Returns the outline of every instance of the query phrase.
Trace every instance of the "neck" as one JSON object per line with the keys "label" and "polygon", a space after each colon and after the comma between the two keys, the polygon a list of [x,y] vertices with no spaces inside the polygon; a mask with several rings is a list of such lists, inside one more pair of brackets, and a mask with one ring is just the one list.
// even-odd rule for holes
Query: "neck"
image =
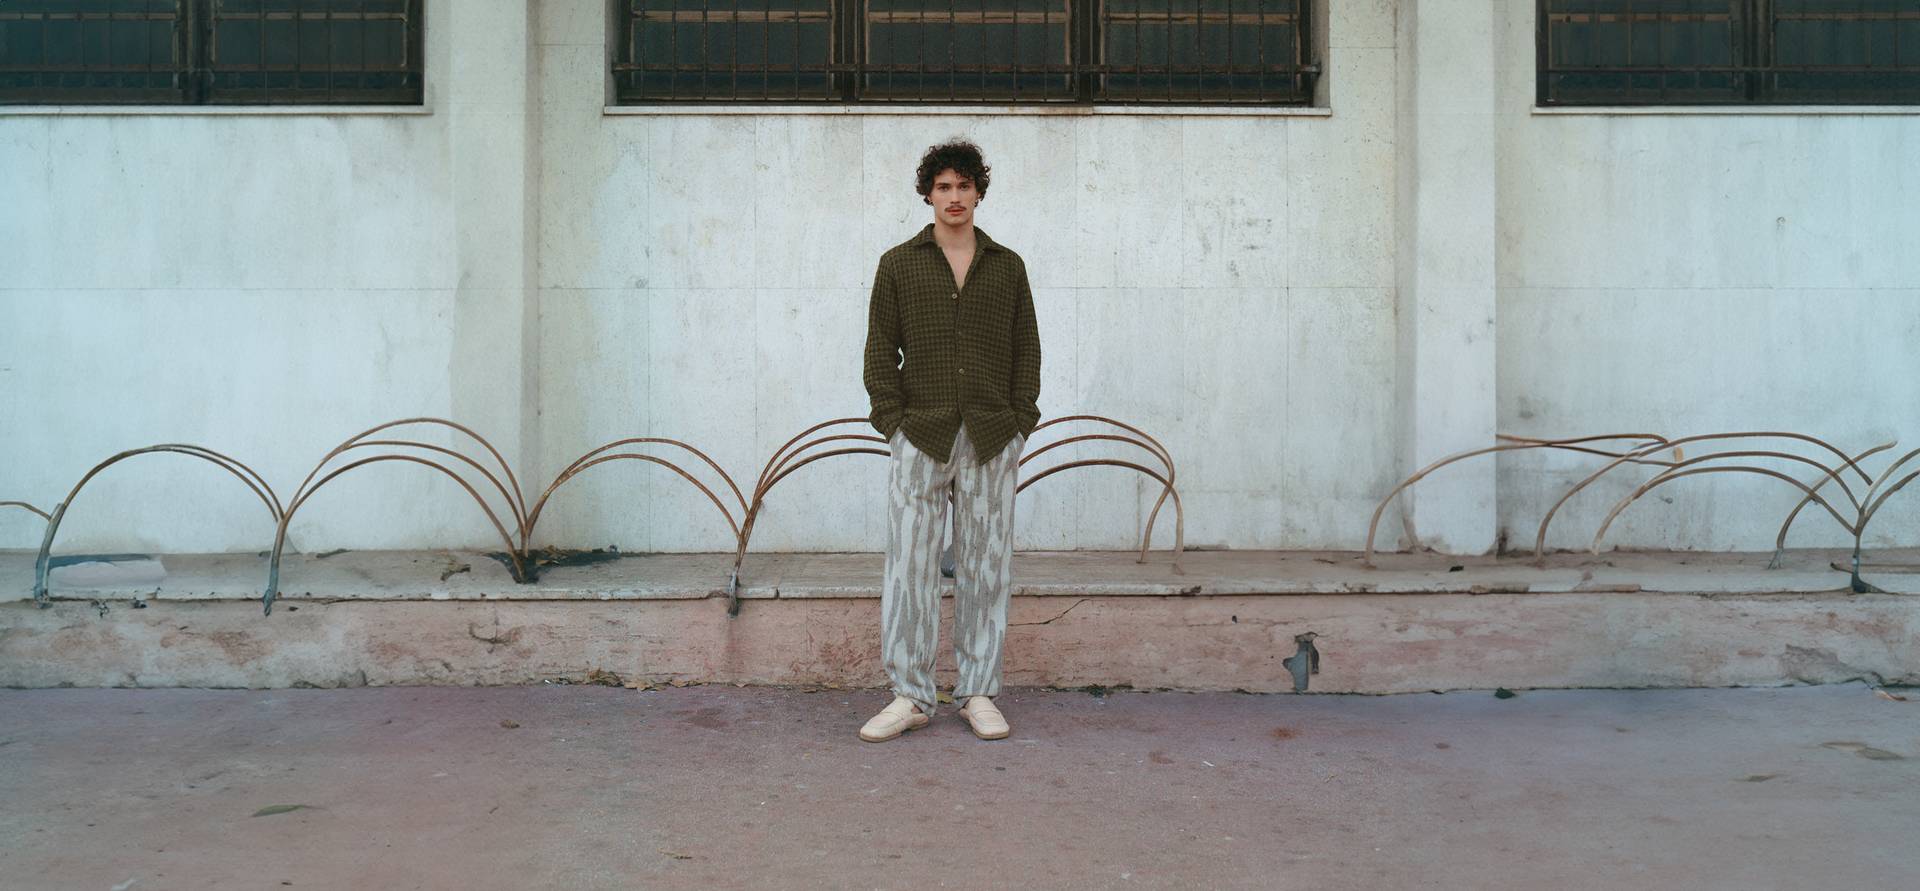
{"label": "neck", "polygon": [[962,224],[949,224],[936,219],[933,234],[936,243],[944,249],[957,248],[972,248],[975,244],[975,230],[971,219]]}

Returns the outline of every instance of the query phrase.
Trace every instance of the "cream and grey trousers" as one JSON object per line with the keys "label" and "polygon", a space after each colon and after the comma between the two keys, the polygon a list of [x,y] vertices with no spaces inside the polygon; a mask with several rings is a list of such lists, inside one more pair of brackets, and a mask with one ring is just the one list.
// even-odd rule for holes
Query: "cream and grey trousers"
{"label": "cream and grey trousers", "polygon": [[942,543],[951,486],[954,511],[955,591],[954,649],[958,674],[953,698],[962,704],[969,695],[994,696],[1000,692],[1003,647],[1012,582],[1012,553],[1018,466],[1026,437],[1017,434],[992,460],[979,464],[963,423],[947,463],[941,463],[913,446],[902,431],[894,433],[889,484],[889,531],[881,606],[883,659],[894,694],[912,699],[928,716],[936,712],[936,690],[933,677],[940,613]]}

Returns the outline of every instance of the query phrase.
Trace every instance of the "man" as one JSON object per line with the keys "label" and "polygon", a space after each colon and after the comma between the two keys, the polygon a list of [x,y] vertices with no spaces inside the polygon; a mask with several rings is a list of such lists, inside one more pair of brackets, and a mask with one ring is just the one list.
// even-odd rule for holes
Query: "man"
{"label": "man", "polygon": [[881,257],[872,289],[863,378],[871,400],[871,423],[891,444],[888,539],[882,600],[883,658],[895,699],[859,731],[862,739],[878,743],[926,725],[937,709],[933,673],[939,619],[940,551],[950,487],[955,507],[955,652],[959,678],[953,693],[961,715],[980,739],[1005,739],[1011,729],[991,699],[998,694],[1011,576],[1015,494],[1020,453],[1039,419],[1040,344],[1030,288],[1022,259],[974,226],[975,210],[988,188],[990,170],[972,143],[955,141],[929,148],[916,171],[916,190],[934,210],[934,222]]}

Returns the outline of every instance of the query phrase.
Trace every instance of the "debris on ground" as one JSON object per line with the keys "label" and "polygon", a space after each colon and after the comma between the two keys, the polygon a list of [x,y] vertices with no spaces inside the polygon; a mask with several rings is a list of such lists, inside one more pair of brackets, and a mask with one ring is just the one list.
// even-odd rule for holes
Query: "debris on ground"
{"label": "debris on ground", "polygon": [[300,804],[284,804],[262,807],[251,815],[253,817],[272,816],[305,809],[320,809],[315,806]]}
{"label": "debris on ground", "polygon": [[[546,568],[584,566],[616,561],[624,556],[615,548],[597,548],[590,550],[559,548],[550,546],[529,551],[523,564],[525,576],[521,583],[534,583]],[[486,556],[497,561],[512,570],[514,565],[512,557],[507,552],[489,552]]]}
{"label": "debris on ground", "polygon": [[1502,687],[1496,689],[1494,696],[1499,699],[1507,699],[1514,698],[1517,694],[1511,690]]}
{"label": "debris on ground", "polygon": [[612,686],[616,687],[625,686],[625,680],[616,673],[595,667],[587,674],[582,683],[590,685]]}
{"label": "debris on ground", "polygon": [[502,728],[509,729],[516,729],[521,726],[519,723],[510,719],[502,719],[499,723]]}

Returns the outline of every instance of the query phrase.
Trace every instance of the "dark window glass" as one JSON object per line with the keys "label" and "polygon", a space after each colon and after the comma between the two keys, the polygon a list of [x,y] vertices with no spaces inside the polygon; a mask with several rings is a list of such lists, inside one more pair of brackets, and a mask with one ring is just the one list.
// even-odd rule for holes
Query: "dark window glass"
{"label": "dark window glass", "polygon": [[0,3],[0,101],[17,103],[416,104],[422,102],[421,0],[10,0]]}
{"label": "dark window glass", "polygon": [[1304,102],[1311,98],[1311,83],[1302,67],[1310,35],[1301,12],[1306,3],[1295,0],[1105,0],[1101,5],[1101,26],[1107,72],[1104,80],[1108,99],[1188,102],[1212,99]]}
{"label": "dark window glass", "polygon": [[0,3],[0,103],[179,102],[178,75],[183,66],[184,38],[183,20],[177,0],[10,0]]}
{"label": "dark window glass", "polygon": [[870,98],[1000,100],[1071,98],[1070,0],[866,0],[863,37],[864,61],[861,95]]}
{"label": "dark window glass", "polygon": [[1539,102],[1548,104],[1911,103],[1920,97],[1920,0],[1539,0]]}
{"label": "dark window glass", "polygon": [[620,94],[625,98],[651,100],[685,98],[807,99],[828,97],[833,85],[830,67],[835,36],[829,0],[632,0],[628,7],[627,40],[615,69]]}
{"label": "dark window glass", "polygon": [[1890,104],[1920,103],[1920,0],[1776,0],[1770,5],[1772,69],[1763,73],[1759,89],[1779,102],[1801,103],[1884,102]]}
{"label": "dark window glass", "polygon": [[1306,104],[1311,98],[1309,0],[620,0],[625,14],[614,68],[619,102],[661,101],[1142,102]]}

